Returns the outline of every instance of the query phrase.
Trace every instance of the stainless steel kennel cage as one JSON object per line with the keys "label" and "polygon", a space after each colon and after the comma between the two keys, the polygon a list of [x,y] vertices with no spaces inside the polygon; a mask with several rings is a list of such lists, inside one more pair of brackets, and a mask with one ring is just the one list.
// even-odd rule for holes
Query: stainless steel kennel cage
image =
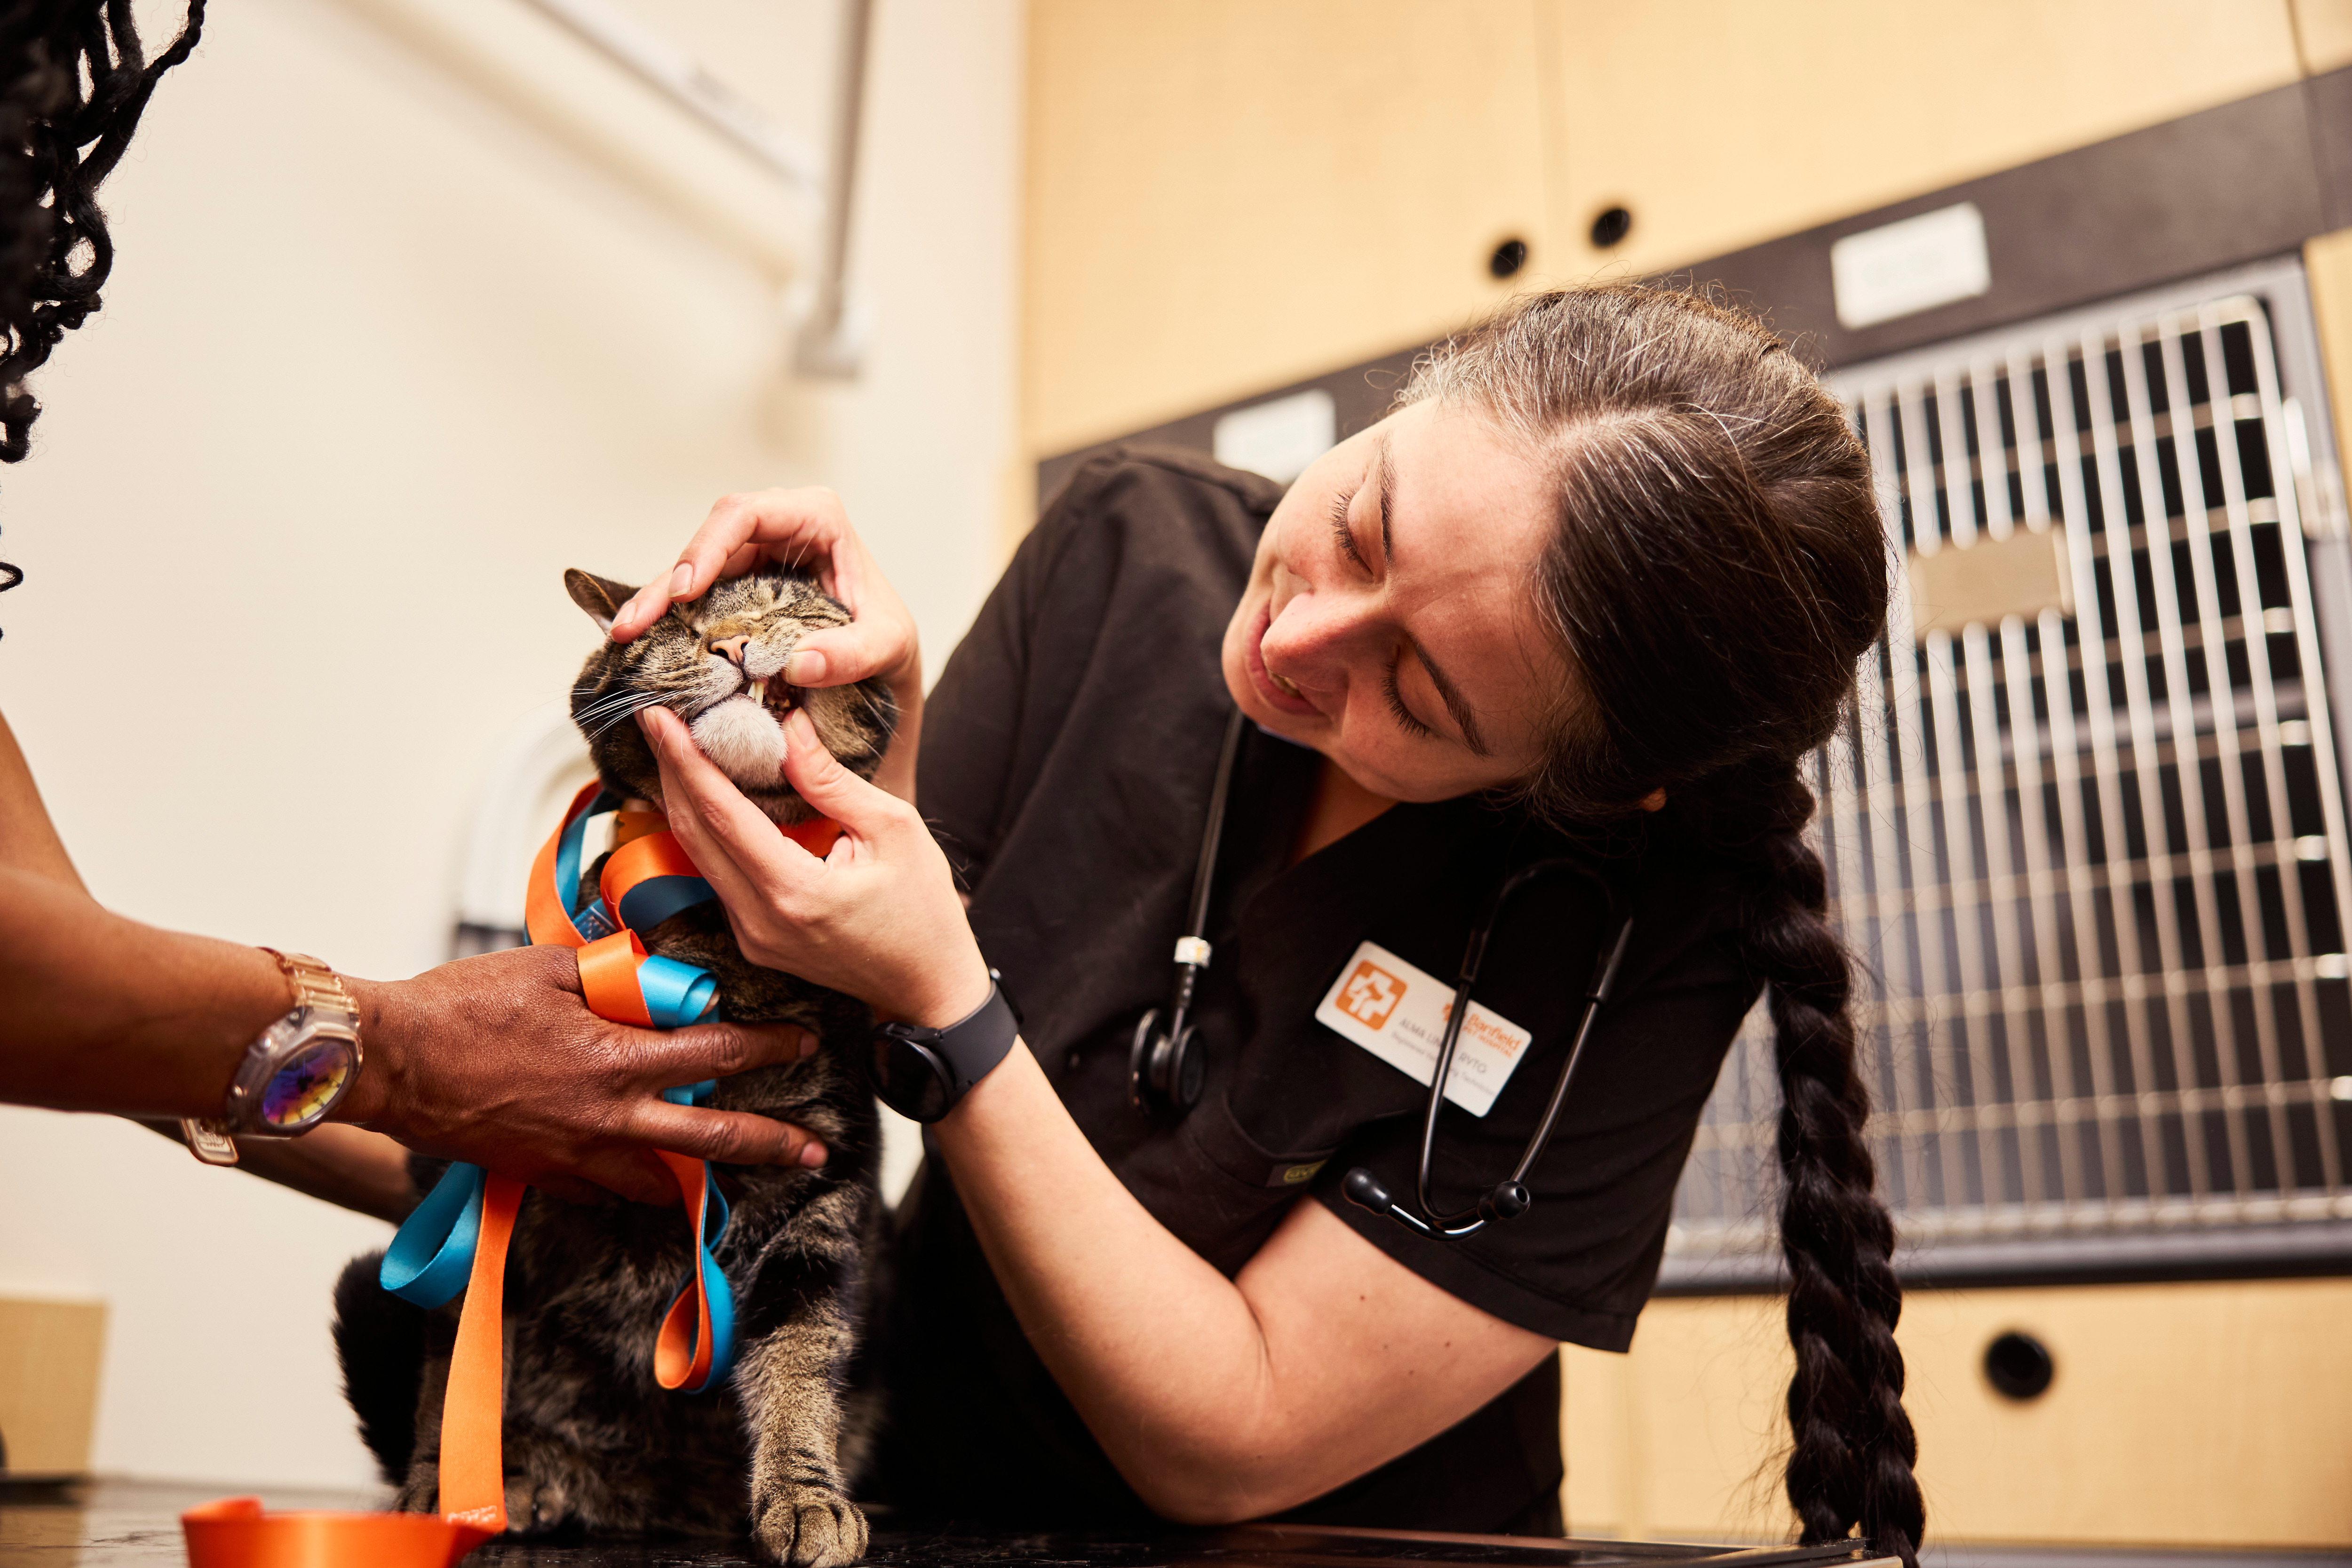
{"label": "stainless steel kennel cage", "polygon": [[[2352,572],[2308,297],[2299,264],[2283,260],[1842,370],[1830,377],[1872,450],[1899,590],[1843,731],[1811,760],[1835,920],[1860,961],[1857,1011],[1876,1110],[1868,1131],[1913,1277],[2070,1274],[2102,1268],[2201,1268],[2352,1252],[2352,1005],[2343,921],[2352,892],[2338,748],[2352,677]],[[1732,1048],[1679,1188],[1662,1283],[1666,1289],[1744,1289],[1773,1279],[1776,1084],[1761,1009]]]}

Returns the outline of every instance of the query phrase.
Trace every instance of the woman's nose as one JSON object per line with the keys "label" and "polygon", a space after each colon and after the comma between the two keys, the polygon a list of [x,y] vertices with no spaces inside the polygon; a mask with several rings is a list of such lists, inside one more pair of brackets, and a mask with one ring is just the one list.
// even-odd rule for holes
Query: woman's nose
{"label": "woman's nose", "polygon": [[748,645],[751,639],[746,634],[734,637],[711,639],[707,646],[709,652],[721,655],[739,667],[742,665]]}
{"label": "woman's nose", "polygon": [[1294,683],[1303,686],[1337,683],[1330,668],[1342,662],[1358,632],[1360,617],[1342,592],[1312,592],[1295,595],[1270,624],[1262,647],[1269,665]]}

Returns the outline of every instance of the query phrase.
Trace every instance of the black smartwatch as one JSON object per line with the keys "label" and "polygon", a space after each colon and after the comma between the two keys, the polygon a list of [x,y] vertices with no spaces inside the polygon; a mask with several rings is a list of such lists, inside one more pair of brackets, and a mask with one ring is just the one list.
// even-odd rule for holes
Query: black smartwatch
{"label": "black smartwatch", "polygon": [[873,1041],[876,1094],[890,1109],[918,1122],[935,1122],[949,1113],[971,1089],[1008,1055],[1021,1028],[1018,1013],[1004,992],[999,973],[991,969],[991,994],[972,1014],[941,1029],[898,1023],[879,1026]]}

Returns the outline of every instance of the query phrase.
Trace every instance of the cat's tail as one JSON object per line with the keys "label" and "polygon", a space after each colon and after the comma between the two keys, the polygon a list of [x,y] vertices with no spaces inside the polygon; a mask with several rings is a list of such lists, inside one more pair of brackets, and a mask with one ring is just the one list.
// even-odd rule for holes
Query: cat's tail
{"label": "cat's tail", "polygon": [[415,1441],[425,1351],[425,1310],[383,1289],[379,1282],[380,1250],[355,1258],[340,1276],[334,1292],[334,1339],[343,1375],[344,1394],[359,1420],[361,1437],[375,1457],[386,1482],[397,1486],[406,1481]]}

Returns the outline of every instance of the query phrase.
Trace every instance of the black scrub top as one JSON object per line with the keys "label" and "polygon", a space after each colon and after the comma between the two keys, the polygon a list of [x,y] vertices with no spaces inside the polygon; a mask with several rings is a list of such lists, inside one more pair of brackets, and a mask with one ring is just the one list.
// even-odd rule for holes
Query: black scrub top
{"label": "black scrub top", "polygon": [[[1727,868],[1653,825],[1641,847],[1569,843],[1477,799],[1400,805],[1292,868],[1286,864],[1309,803],[1319,755],[1250,728],[1236,768],[1208,933],[1215,947],[1195,1013],[1207,1051],[1206,1089],[1189,1116],[1152,1120],[1130,1102],[1127,1058],[1137,1018],[1164,1001],[1230,704],[1218,652],[1278,487],[1186,453],[1128,448],[1085,464],[1026,540],[929,699],[919,804],[966,883],[978,943],[1024,1014],[1024,1037],[1095,1149],[1155,1216],[1223,1272],[1235,1274],[1298,1201],[1320,1202],[1381,1251],[1473,1306],[1550,1338],[1622,1352],[1655,1277],[1677,1177],[1727,1045],[1758,991],[1732,951],[1737,906]],[[1528,1177],[1533,1209],[1453,1244],[1431,1239],[1345,1202],[1339,1180],[1363,1163],[1396,1194],[1412,1192],[1426,1089],[1314,1019],[1312,1014],[1367,938],[1451,984],[1473,924],[1508,864],[1609,848],[1636,933],[1549,1146]],[[877,1465],[883,1499],[926,1514],[1034,1526],[1131,1525],[1150,1518],[1034,1353],[996,1285],[941,1162],[929,1159],[903,1206],[881,1352],[888,1400]],[[1475,998],[1535,1036],[1487,1115],[1445,1108],[1432,1178],[1438,1205],[1458,1209],[1510,1172],[1551,1092],[1609,916],[1599,883],[1552,875],[1516,897],[1491,937]],[[1555,1356],[1447,1433],[1296,1512],[1322,1523],[1558,1534],[1559,1384]]]}

